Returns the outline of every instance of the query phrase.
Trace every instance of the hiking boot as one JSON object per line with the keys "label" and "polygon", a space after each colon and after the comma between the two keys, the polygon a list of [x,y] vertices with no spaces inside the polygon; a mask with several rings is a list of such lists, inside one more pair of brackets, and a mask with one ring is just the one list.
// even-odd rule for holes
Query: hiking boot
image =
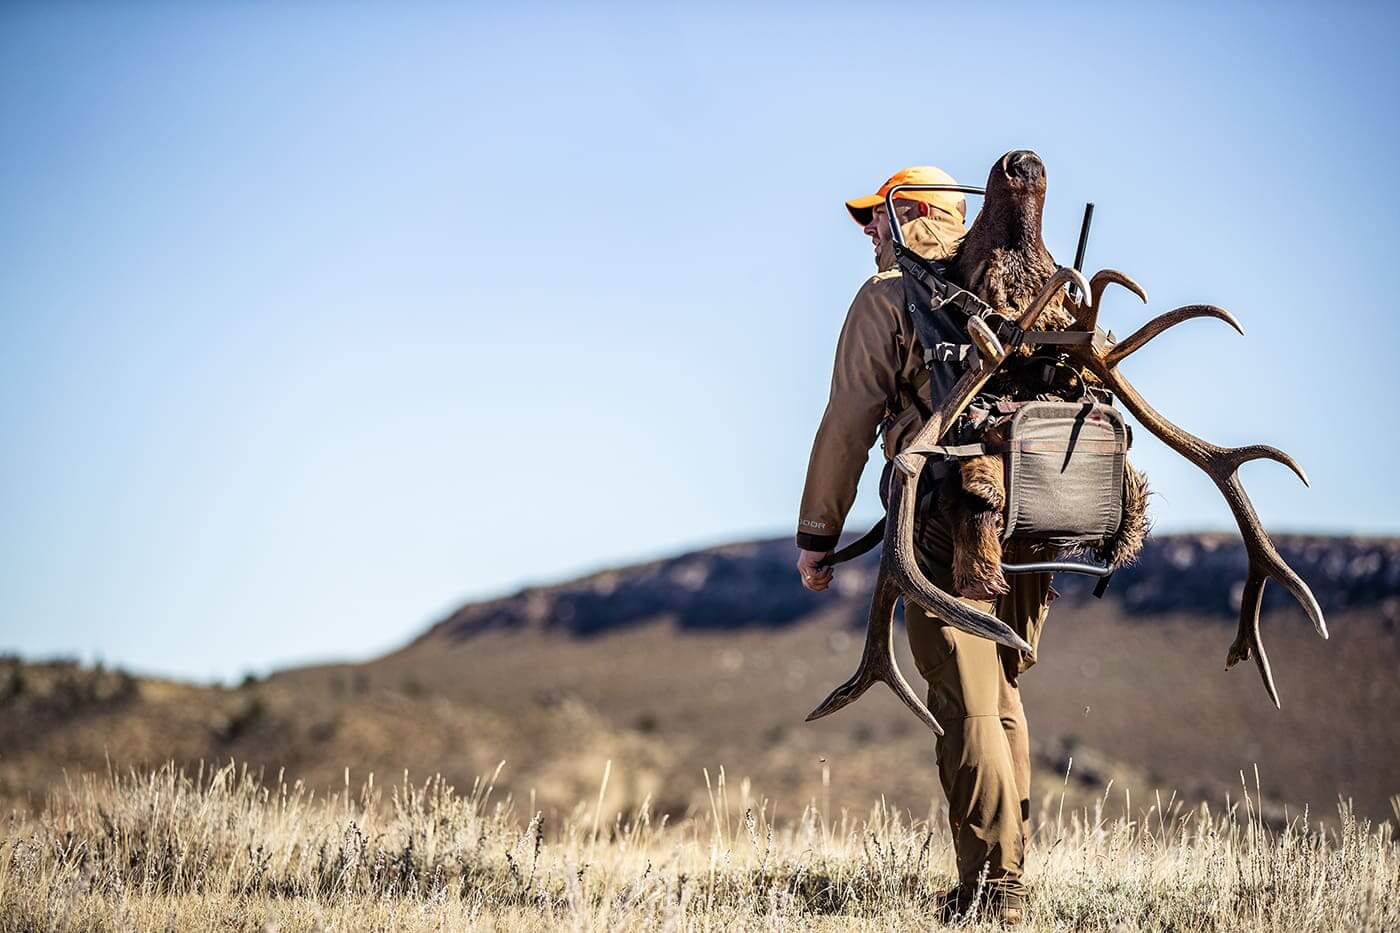
{"label": "hiking boot", "polygon": [[980,919],[997,921],[1006,926],[1020,925],[1024,919],[1024,897],[1018,894],[1004,894],[993,887],[983,888],[981,903],[974,903],[972,891],[956,885],[936,898],[934,907],[936,916],[942,924],[952,924],[964,919],[974,911],[980,914]]}
{"label": "hiking boot", "polygon": [[965,914],[968,906],[967,898],[962,897],[960,886],[954,886],[936,897],[934,904],[934,913],[939,922],[945,924],[952,924]]}

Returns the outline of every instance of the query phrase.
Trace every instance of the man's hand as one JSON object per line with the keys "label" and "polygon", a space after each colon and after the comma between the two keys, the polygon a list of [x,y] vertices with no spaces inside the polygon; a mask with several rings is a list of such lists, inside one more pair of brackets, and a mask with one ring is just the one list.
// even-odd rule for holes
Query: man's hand
{"label": "man's hand", "polygon": [[796,565],[804,587],[812,592],[820,592],[826,590],[832,581],[834,572],[832,567],[818,567],[818,562],[833,553],[829,551],[822,552],[799,549],[799,558]]}

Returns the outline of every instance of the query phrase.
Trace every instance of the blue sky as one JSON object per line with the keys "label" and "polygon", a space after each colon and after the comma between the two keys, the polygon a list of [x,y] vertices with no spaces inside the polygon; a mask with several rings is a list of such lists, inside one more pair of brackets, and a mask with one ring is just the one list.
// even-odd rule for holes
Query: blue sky
{"label": "blue sky", "polygon": [[[975,185],[1004,150],[1035,147],[1048,165],[1047,245],[1068,263],[1084,200],[1099,205],[1087,265],[1125,269],[1149,289],[1150,309],[1119,299],[1104,315],[1121,335],[1156,311],[1203,300],[1234,310],[1248,338],[1207,320],[1182,327],[1131,360],[1129,376],[1171,418],[1218,443],[1271,442],[1294,452],[1314,480],[1310,491],[1274,464],[1248,465],[1245,480],[1267,524],[1278,530],[1396,533],[1400,517],[1393,485],[1397,327],[1389,290],[1398,232],[1396,11],[1377,5],[1101,6],[745,5],[347,5],[7,4],[0,15],[0,650],[77,656],[203,679],[318,658],[366,657],[399,644],[462,601],[596,568],[744,537],[791,534],[812,434],[825,402],[834,342],[851,296],[872,268],[869,246],[840,206],[905,164],[934,163]],[[1158,529],[1225,528],[1231,518],[1212,485],[1146,437],[1134,457],[1155,481]],[[876,451],[850,523],[874,520]]]}

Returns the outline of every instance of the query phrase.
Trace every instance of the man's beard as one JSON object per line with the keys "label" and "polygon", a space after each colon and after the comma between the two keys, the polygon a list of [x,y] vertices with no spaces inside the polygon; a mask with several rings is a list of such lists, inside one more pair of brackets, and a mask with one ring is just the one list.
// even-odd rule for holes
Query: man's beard
{"label": "man's beard", "polygon": [[875,259],[878,272],[884,272],[895,268],[896,264],[892,239],[882,239],[875,250]]}

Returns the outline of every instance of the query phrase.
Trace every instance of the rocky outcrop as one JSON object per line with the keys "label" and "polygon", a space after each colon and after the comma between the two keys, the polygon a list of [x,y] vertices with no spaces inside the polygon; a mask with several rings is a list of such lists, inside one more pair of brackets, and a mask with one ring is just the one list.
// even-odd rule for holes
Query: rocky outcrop
{"label": "rocky outcrop", "polygon": [[[1129,612],[1150,614],[1174,612],[1232,615],[1238,612],[1243,583],[1248,571],[1247,557],[1238,536],[1226,534],[1199,534],[1191,535],[1166,535],[1150,540],[1138,563],[1117,575],[1109,589]],[[1400,539],[1296,535],[1284,535],[1273,538],[1283,556],[1313,590],[1325,612],[1336,613],[1353,609],[1379,607],[1388,618],[1400,618]],[[1266,610],[1292,605],[1292,599],[1277,583],[1266,586],[1264,606]],[[1075,598],[1084,598],[1090,588],[1083,577],[1068,582],[1062,578],[1056,586]]]}
{"label": "rocky outcrop", "polygon": [[[848,613],[853,624],[862,623],[878,559],[878,551],[838,570],[835,594],[817,595],[802,589],[793,566],[795,555],[790,539],[782,538],[729,545],[600,573],[557,585],[529,588],[503,598],[469,604],[434,626],[424,637],[466,638],[489,630],[534,627],[585,636],[622,626],[668,621],[684,629],[715,629],[798,624],[817,611]],[[1138,563],[1116,575],[1108,594],[1133,614],[1188,613],[1226,618],[1236,614],[1248,562],[1238,537],[1226,534],[1161,535],[1150,539]],[[1400,539],[1285,534],[1274,539],[1287,561],[1309,582],[1326,613],[1374,607],[1393,625],[1400,623]],[[1055,584],[1069,601],[1091,598],[1086,578],[1061,574]],[[1266,589],[1265,609],[1288,605],[1291,599],[1276,585]]]}

